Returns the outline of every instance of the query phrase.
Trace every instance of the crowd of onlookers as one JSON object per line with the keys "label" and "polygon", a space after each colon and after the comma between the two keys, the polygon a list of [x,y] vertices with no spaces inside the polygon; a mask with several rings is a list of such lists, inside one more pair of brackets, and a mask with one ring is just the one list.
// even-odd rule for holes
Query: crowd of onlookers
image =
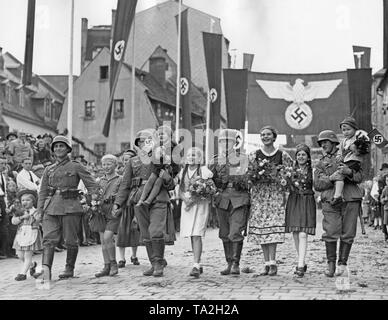
{"label": "crowd of onlookers", "polygon": [[[4,138],[0,136],[0,259],[11,257],[16,257],[15,250],[12,248],[17,229],[17,227],[11,223],[12,218],[17,207],[20,206],[20,200],[17,196],[18,192],[24,189],[35,190],[38,194],[40,182],[45,168],[55,162],[51,146],[53,136],[47,133],[36,137],[22,132],[11,132]],[[88,220],[89,220],[89,214],[86,210],[83,214],[81,233],[79,235],[79,242],[81,246],[100,244],[99,234],[90,231]],[[88,171],[96,178],[100,177],[104,174],[101,165],[93,162],[87,162],[83,155],[73,157],[73,159],[81,163],[86,166]],[[171,202],[174,213],[175,225],[179,227],[179,221],[181,200],[172,197]],[[124,163],[120,160],[117,169],[118,173],[122,175],[124,171]],[[67,249],[62,242],[55,250],[60,251]],[[218,224],[214,219],[208,223],[215,228]]]}

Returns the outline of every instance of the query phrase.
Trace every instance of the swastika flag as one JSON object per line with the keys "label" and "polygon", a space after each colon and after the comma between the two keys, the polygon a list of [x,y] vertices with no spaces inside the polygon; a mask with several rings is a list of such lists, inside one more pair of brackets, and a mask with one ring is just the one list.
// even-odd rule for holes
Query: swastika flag
{"label": "swastika flag", "polygon": [[373,143],[379,148],[383,148],[384,146],[388,144],[388,142],[385,138],[377,129],[373,129],[372,131],[368,133],[368,136]]}

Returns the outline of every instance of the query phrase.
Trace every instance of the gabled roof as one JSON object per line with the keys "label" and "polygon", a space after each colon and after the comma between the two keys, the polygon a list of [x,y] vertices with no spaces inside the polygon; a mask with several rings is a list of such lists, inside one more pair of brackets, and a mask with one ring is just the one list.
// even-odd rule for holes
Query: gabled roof
{"label": "gabled roof", "polygon": [[[42,75],[39,77],[43,78],[52,85],[54,86],[63,94],[67,91],[68,87],[68,80],[69,76],[67,75]],[[76,78],[78,77],[73,75],[74,80],[78,79]]]}

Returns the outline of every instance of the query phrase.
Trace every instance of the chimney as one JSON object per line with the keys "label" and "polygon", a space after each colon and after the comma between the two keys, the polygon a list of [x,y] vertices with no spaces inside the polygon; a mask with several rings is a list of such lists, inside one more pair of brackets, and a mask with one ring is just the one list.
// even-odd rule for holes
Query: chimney
{"label": "chimney", "polygon": [[0,47],[0,71],[4,70],[4,59],[2,51],[2,47]]}
{"label": "chimney", "polygon": [[111,30],[110,43],[110,52],[112,48],[113,37],[114,33],[114,28],[116,16],[116,10],[114,9],[112,9],[112,16],[111,14],[112,20]]}
{"label": "chimney", "polygon": [[[160,53],[156,52],[149,58],[149,72],[165,89],[166,85],[166,75],[167,65],[166,61],[165,56]],[[167,50],[163,49],[165,53]]]}
{"label": "chimney", "polygon": [[88,28],[88,19],[86,18],[82,18],[81,27],[81,67],[80,69],[82,74],[83,69],[85,68],[86,52],[87,46]]}

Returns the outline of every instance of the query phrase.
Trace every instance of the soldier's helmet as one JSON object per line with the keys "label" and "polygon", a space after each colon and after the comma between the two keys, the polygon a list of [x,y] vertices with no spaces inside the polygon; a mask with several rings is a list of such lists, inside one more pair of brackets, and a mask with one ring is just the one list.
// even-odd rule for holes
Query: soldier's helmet
{"label": "soldier's helmet", "polygon": [[59,142],[61,142],[65,144],[68,148],[69,149],[68,153],[70,153],[72,151],[72,147],[70,142],[67,137],[66,137],[62,135],[56,135],[51,144],[51,149],[54,153],[54,145]]}
{"label": "soldier's helmet", "polygon": [[144,139],[147,140],[148,143],[150,143],[152,142],[154,130],[150,129],[144,129],[139,131],[138,131],[135,137],[134,144],[134,145],[138,147],[138,144],[140,139]]}
{"label": "soldier's helmet", "polygon": [[222,140],[230,140],[234,142],[236,141],[239,131],[234,129],[222,129],[220,132],[218,139],[219,141]]}
{"label": "soldier's helmet", "polygon": [[320,131],[317,141],[320,146],[321,144],[321,142],[325,140],[331,141],[332,143],[339,144],[339,141],[335,133],[331,130],[325,130],[321,132]]}

